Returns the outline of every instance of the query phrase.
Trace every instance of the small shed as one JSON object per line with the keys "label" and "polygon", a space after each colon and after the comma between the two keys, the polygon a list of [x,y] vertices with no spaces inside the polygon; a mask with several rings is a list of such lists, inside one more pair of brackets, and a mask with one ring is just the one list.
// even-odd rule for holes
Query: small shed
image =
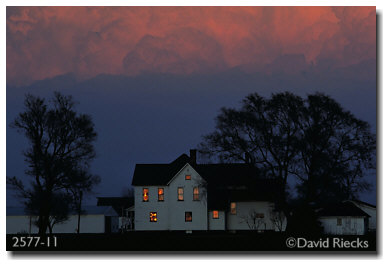
{"label": "small shed", "polygon": [[367,233],[368,227],[369,215],[358,207],[353,203],[347,200],[346,202],[330,204],[318,210],[319,220],[323,227],[325,234],[338,235],[363,235]]}
{"label": "small shed", "polygon": [[355,204],[358,207],[369,215],[370,215],[368,229],[371,232],[375,232],[376,230],[377,224],[377,220],[376,216],[377,216],[376,210],[376,206],[372,204],[358,200],[351,200],[351,202]]}

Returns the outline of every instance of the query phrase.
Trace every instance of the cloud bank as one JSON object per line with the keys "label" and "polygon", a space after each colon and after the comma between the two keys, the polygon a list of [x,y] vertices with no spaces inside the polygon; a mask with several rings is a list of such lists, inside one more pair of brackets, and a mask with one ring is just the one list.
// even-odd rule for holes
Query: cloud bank
{"label": "cloud bank", "polygon": [[320,70],[348,67],[376,59],[376,7],[7,7],[7,83],[14,85],[28,84],[34,81],[72,72],[81,79],[93,77],[99,74],[121,74],[133,76],[143,73],[168,73],[179,74],[216,73],[231,68],[239,68],[247,72],[261,72],[266,73],[285,72],[293,74],[315,67]]}

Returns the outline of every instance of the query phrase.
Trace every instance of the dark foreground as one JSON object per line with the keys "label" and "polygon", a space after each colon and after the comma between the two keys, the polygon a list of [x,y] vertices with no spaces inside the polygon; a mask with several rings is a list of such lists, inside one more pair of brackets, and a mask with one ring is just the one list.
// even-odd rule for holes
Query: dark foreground
{"label": "dark foreground", "polygon": [[131,232],[124,234],[56,234],[54,238],[30,238],[38,235],[7,235],[7,251],[131,251],[135,252],[148,251],[156,252],[163,251],[185,252],[200,251],[202,252],[209,251],[215,252],[220,251],[260,252],[285,251],[308,252],[312,251],[329,252],[355,252],[376,253],[376,234],[361,236],[324,236],[312,238],[295,236],[291,237],[283,233],[277,233],[273,232],[267,233],[239,233],[195,232],[191,234],[186,234],[183,232]]}

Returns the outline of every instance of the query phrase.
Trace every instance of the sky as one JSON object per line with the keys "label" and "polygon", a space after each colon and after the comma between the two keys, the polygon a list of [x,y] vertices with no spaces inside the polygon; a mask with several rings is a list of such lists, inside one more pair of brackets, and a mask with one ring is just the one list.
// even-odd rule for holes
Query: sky
{"label": "sky", "polygon": [[[29,93],[48,98],[56,91],[72,95],[78,103],[77,110],[92,115],[98,134],[96,146],[98,156],[92,164],[92,172],[101,175],[102,181],[93,196],[119,196],[124,188],[130,186],[135,163],[167,163],[200,144],[201,136],[213,131],[215,119],[221,107],[237,107],[245,96],[253,92],[266,96],[283,91],[289,91],[305,97],[309,93],[321,92],[330,95],[358,117],[369,122],[375,133],[376,119],[376,7],[7,7],[6,21],[7,83],[7,125],[11,122],[23,108],[24,94]],[[25,164],[21,153],[28,146],[24,137],[8,126],[7,131],[7,175],[24,177]],[[362,199],[376,204],[376,190],[362,195]],[[11,192],[7,192],[7,206],[17,203]],[[375,175],[366,177],[375,186]]]}

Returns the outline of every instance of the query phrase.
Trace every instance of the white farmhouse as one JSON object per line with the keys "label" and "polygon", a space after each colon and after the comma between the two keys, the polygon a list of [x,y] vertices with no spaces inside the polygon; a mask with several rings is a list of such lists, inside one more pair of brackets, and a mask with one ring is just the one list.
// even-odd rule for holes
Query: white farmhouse
{"label": "white farmhouse", "polygon": [[[110,206],[84,206],[82,215],[80,217],[80,233],[105,233],[118,232],[118,215],[114,209]],[[22,207],[7,207],[6,228],[6,234],[16,234],[20,233],[25,234],[34,234],[38,233],[38,228],[35,224],[37,220],[38,216],[31,216],[27,215]],[[74,212],[69,215],[69,219],[62,223],[55,224],[53,228],[53,233],[77,233],[78,223],[78,214]]]}
{"label": "white farmhouse", "polygon": [[370,216],[364,211],[359,208],[353,203],[349,201],[343,202],[330,204],[323,208],[318,212],[319,216],[319,220],[324,230],[323,232],[326,234],[339,235],[363,235],[367,233],[368,229],[368,224]]}
{"label": "white farmhouse", "polygon": [[170,164],[136,164],[132,184],[134,188],[134,214],[134,230],[142,231],[149,230],[181,230],[185,231],[204,230],[256,230],[260,231],[269,230],[284,230],[286,226],[286,220],[282,214],[274,211],[273,197],[279,187],[275,181],[268,179],[261,179],[257,168],[249,164],[238,163],[232,164],[196,164],[196,150],[190,150],[190,158],[185,153]]}

